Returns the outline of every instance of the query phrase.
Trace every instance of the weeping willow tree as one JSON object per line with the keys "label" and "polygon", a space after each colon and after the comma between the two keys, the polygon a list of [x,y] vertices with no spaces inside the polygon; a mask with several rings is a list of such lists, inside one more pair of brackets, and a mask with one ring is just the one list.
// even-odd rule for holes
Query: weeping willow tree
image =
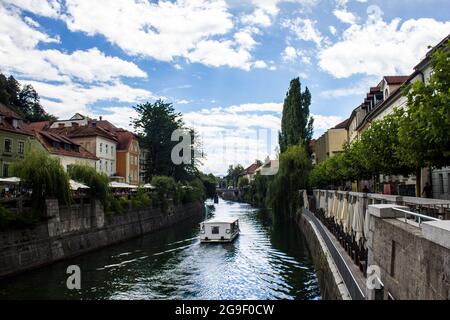
{"label": "weeping willow tree", "polygon": [[69,178],[59,160],[59,159],[50,157],[50,155],[42,151],[33,151],[23,159],[12,163],[11,167],[13,175],[19,177],[23,186],[32,191],[31,198],[34,211],[42,212],[45,206],[45,198],[57,198],[61,204],[69,204],[71,200]]}
{"label": "weeping willow tree", "polygon": [[70,166],[68,170],[68,173],[71,179],[86,184],[90,188],[89,191],[90,195],[100,200],[104,206],[106,206],[110,195],[109,182],[109,178],[105,173],[101,173],[97,172],[95,168],[86,164],[81,163],[77,163]]}
{"label": "weeping willow tree", "polygon": [[279,171],[270,184],[268,192],[269,200],[269,206],[273,209],[276,216],[284,218],[291,218],[295,215],[300,206],[299,190],[308,188],[308,176],[312,166],[306,148],[298,145],[293,146],[289,146],[287,150],[280,155],[280,160]]}

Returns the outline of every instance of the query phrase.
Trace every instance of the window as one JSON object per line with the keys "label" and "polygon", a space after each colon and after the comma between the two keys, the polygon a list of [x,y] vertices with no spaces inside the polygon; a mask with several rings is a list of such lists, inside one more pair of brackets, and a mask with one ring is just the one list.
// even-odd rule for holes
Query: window
{"label": "window", "polygon": [[22,155],[24,154],[24,143],[23,141],[19,141],[18,144],[18,153]]}
{"label": "window", "polygon": [[105,171],[108,171],[108,161],[105,161]]}
{"label": "window", "polygon": [[12,124],[14,128],[18,128],[19,127],[19,123],[17,119],[13,119],[12,122]]}
{"label": "window", "polygon": [[103,153],[103,143],[100,143],[100,153]]}
{"label": "window", "polygon": [[9,165],[8,163],[4,163],[3,166],[3,177],[9,177]]}
{"label": "window", "polygon": [[439,174],[439,182],[440,192],[442,195],[445,191],[444,190],[444,183],[443,174]]}
{"label": "window", "polygon": [[102,160],[100,160],[99,163],[99,168],[101,172],[102,169]]}
{"label": "window", "polygon": [[450,173],[448,173],[447,182],[447,191],[450,195]]}
{"label": "window", "polygon": [[213,228],[212,226],[212,234],[219,234],[219,227],[218,226],[214,226]]}
{"label": "window", "polygon": [[114,146],[111,146],[111,155],[114,155]]}
{"label": "window", "polygon": [[4,144],[4,151],[8,153],[11,153],[12,151],[12,140],[10,139],[5,139]]}
{"label": "window", "polygon": [[113,162],[111,162],[111,172],[113,172]]}
{"label": "window", "polygon": [[106,151],[106,154],[108,154],[108,147],[109,147],[106,143],[105,147]]}

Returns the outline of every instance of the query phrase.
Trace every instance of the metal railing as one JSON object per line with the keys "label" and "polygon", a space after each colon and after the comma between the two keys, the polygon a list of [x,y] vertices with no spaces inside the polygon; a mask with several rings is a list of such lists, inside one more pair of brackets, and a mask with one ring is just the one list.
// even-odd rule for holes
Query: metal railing
{"label": "metal railing", "polygon": [[306,209],[303,210],[305,214],[312,222],[316,227],[324,241],[343,280],[352,299],[355,300],[365,300],[365,295],[363,291],[360,287],[352,272],[344,259],[336,247],[334,243],[330,238],[321,222],[317,219],[313,213]]}
{"label": "metal railing", "polygon": [[421,214],[405,210],[398,208],[394,207],[392,208],[395,212],[396,211],[400,212],[404,214],[405,222],[406,223],[408,223],[408,216],[411,216],[415,218],[416,221],[420,226],[423,220],[428,221],[441,221],[441,219],[436,218]]}

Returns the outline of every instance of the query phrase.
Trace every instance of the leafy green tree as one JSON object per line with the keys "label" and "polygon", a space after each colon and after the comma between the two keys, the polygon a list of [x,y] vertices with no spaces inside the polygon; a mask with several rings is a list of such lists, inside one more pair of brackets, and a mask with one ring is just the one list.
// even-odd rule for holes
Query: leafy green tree
{"label": "leafy green tree", "polygon": [[311,94],[307,86],[304,92],[301,91],[301,84],[299,78],[296,78],[291,81],[289,90],[284,101],[282,118],[281,131],[279,134],[280,151],[281,153],[287,150],[288,146],[293,145],[304,145],[309,147],[313,132],[313,119],[310,115]]}
{"label": "leafy green tree", "polygon": [[32,190],[31,198],[33,205],[33,209],[37,212],[43,212],[46,198],[56,198],[63,204],[68,204],[71,200],[69,177],[58,159],[53,157],[42,151],[33,151],[23,159],[12,163],[11,168],[14,175],[20,178],[23,186]]}
{"label": "leafy green tree", "polygon": [[249,179],[246,177],[243,176],[239,177],[237,185],[240,189],[244,188],[250,185]]}
{"label": "leafy green tree", "polygon": [[95,168],[86,164],[77,163],[68,167],[68,173],[70,178],[81,183],[86,184],[90,188],[88,192],[92,196],[100,200],[105,207],[108,207],[110,199],[110,195],[109,180],[108,176],[104,173],[97,172]]}
{"label": "leafy green tree", "polygon": [[[135,106],[134,108],[138,114],[137,118],[132,119],[132,123],[135,129],[140,133],[142,146],[148,150],[148,157],[146,163],[146,180],[150,181],[153,176],[160,175],[169,176],[173,177],[177,180],[188,180],[193,178],[198,171],[197,167],[199,164],[198,159],[195,158],[197,149],[199,145],[197,135],[193,129],[185,128],[181,113],[175,112],[173,105],[160,100],[153,103],[147,103]],[[171,156],[172,150],[179,142],[177,141],[171,141],[173,131],[180,129],[188,130],[193,142],[191,146],[191,163],[176,165],[172,162]]]}
{"label": "leafy green tree", "polygon": [[160,207],[163,212],[167,212],[168,205],[167,198],[172,198],[173,199],[177,197],[177,185],[173,177],[161,176],[154,176],[151,181],[151,184],[156,188],[157,200],[156,204]]}
{"label": "leafy green tree", "polygon": [[450,48],[450,40],[444,49],[436,49],[432,56],[431,63],[433,71],[429,80],[425,83],[418,81],[408,85],[403,88],[403,94],[407,97],[408,103],[406,110],[397,111],[401,116],[399,132],[400,151],[400,155],[403,161],[416,168],[417,183],[416,192],[420,197],[420,168],[428,166],[442,167],[450,164]]}
{"label": "leafy green tree", "polygon": [[56,117],[50,114],[46,113],[41,104],[39,96],[35,89],[30,85],[24,85],[22,88],[20,84],[13,76],[7,78],[2,74],[0,74],[0,102],[11,107],[15,111],[27,122],[48,121],[55,121]]}
{"label": "leafy green tree", "polygon": [[239,164],[234,167],[235,166],[231,165],[229,166],[226,178],[227,182],[227,185],[233,187],[237,187],[239,177],[243,174],[245,170],[242,165]]}
{"label": "leafy green tree", "polygon": [[299,190],[308,188],[308,176],[312,166],[306,149],[302,146],[299,145],[289,146],[285,152],[280,155],[280,163],[278,173],[270,184],[268,192],[269,196],[269,205],[278,216],[287,218],[292,217],[295,215],[299,207]]}

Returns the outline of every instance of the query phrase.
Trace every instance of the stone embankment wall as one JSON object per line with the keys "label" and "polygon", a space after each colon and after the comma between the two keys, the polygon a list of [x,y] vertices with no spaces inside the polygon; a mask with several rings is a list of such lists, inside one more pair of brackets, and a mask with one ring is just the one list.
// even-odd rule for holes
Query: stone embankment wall
{"label": "stone embankment wall", "polygon": [[[368,244],[369,250],[368,265],[378,266],[381,272],[380,277],[383,284],[383,299],[412,300],[450,300],[450,221],[444,221],[433,223],[424,223],[420,226],[413,222],[406,223],[402,218],[397,218],[390,208],[381,206],[371,206],[368,212],[372,211],[369,227],[369,237]],[[428,239],[424,231],[431,228],[430,233],[433,240]],[[385,216],[379,215],[380,210]],[[387,215],[386,210],[390,210]],[[437,226],[432,228],[433,224]]]}
{"label": "stone embankment wall", "polygon": [[322,299],[327,300],[347,300],[351,299],[343,281],[331,256],[324,241],[318,231],[310,220],[303,214],[298,214],[296,222],[305,238],[312,257],[313,263],[316,270],[320,288]]}
{"label": "stone embankment wall", "polygon": [[182,206],[170,207],[167,213],[163,213],[157,208],[150,208],[130,210],[123,214],[117,214],[105,215],[102,205],[97,201],[87,204],[79,204],[68,207],[60,207],[57,200],[47,200],[47,221],[39,223],[32,228],[22,229],[13,229],[0,231],[0,278],[9,276],[78,255],[154,231],[165,228],[189,218],[196,218],[201,219],[204,215],[204,207],[202,203],[193,203]]}

